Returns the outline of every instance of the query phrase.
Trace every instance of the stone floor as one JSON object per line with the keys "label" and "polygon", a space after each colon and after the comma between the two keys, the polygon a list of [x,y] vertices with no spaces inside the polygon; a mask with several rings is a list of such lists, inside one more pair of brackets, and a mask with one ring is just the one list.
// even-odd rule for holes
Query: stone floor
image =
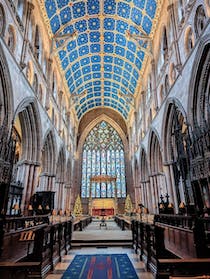
{"label": "stone floor", "polygon": [[[117,246],[119,247],[108,247],[104,248],[96,247],[87,247],[71,249],[68,255],[66,255],[62,258],[62,262],[57,264],[54,271],[45,278],[48,279],[61,279],[64,272],[67,268],[73,259],[75,255],[80,254],[100,254],[102,253],[107,254],[114,253],[112,254],[120,253],[127,254],[129,257],[140,279],[152,279],[154,278],[150,272],[146,272],[144,263],[139,260],[139,256],[135,254],[134,250],[131,248]],[[99,240],[107,238],[118,239],[131,239],[131,231],[121,231],[119,227],[112,221],[107,222],[107,228],[101,228],[100,230],[99,222],[92,222],[84,231],[80,232],[74,232],[72,238],[75,239],[89,240],[93,239],[97,239]]]}
{"label": "stone floor", "polygon": [[126,230],[122,231],[117,225],[114,221],[110,220],[106,221],[106,226],[100,226],[101,221],[97,220],[99,221],[94,221],[87,226],[84,230],[80,232],[80,231],[73,232],[72,239],[73,240],[104,240],[108,239],[117,240],[121,239],[124,240],[132,240],[132,233],[130,230]]}

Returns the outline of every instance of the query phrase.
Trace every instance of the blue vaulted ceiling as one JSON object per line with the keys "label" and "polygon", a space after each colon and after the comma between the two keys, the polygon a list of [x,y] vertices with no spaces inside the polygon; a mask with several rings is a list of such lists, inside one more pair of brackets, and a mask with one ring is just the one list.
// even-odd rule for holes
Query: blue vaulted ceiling
{"label": "blue vaulted ceiling", "polygon": [[[58,54],[68,87],[70,94],[82,94],[75,106],[79,120],[88,110],[98,107],[110,107],[116,110],[127,119],[131,107],[131,103],[127,102],[124,94],[135,94],[138,85],[140,81],[140,74],[144,59],[146,55],[143,50],[139,48],[138,42],[127,39],[126,32],[128,31],[132,34],[140,34],[143,32],[150,35],[154,27],[153,24],[155,18],[157,18],[157,9],[160,1],[150,0],[85,0],[83,1],[73,0],[40,0],[44,7],[45,16],[47,16],[48,26],[52,38],[58,35],[72,34],[76,31],[78,35],[70,40],[64,49],[59,50]],[[87,92],[86,96],[81,93]]]}

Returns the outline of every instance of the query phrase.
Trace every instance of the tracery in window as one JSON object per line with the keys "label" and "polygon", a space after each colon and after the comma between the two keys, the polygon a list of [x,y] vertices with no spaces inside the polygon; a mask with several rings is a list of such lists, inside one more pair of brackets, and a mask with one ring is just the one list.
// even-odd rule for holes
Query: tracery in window
{"label": "tracery in window", "polygon": [[178,3],[178,20],[180,25],[183,23],[184,19],[184,9],[183,0],[179,0]]}
{"label": "tracery in window", "polygon": [[206,16],[205,13],[204,9],[202,5],[200,5],[197,9],[196,11],[194,25],[195,23],[195,29],[196,37],[198,37],[201,33],[205,25]]}
{"label": "tracery in window", "polygon": [[38,78],[36,72],[34,75],[33,84],[33,88],[35,92],[35,94],[38,94]]}
{"label": "tracery in window", "polygon": [[147,93],[146,98],[146,102],[147,104],[150,99],[152,90],[151,78],[150,74],[148,77],[147,84]]}
{"label": "tracery in window", "polygon": [[164,63],[168,58],[168,43],[167,34],[166,27],[164,27],[163,34],[162,49],[163,53]]}
{"label": "tracery in window", "polygon": [[24,7],[24,0],[18,0],[17,8],[17,12],[20,18],[22,19],[23,15]]}
{"label": "tracery in window", "polygon": [[40,40],[39,35],[40,37],[39,32],[39,28],[36,24],[35,34],[34,45],[34,52],[35,56],[39,61],[40,51]]}
{"label": "tracery in window", "polygon": [[[106,122],[102,121],[93,128],[89,133],[87,137],[83,146],[82,163],[82,173],[81,196],[84,198],[90,196],[90,188],[91,190],[91,197],[104,198],[109,197],[115,197],[115,185],[117,190],[117,197],[126,197],[125,169],[125,165],[124,148],[122,140],[116,130],[110,125]],[[111,181],[109,182],[90,182],[90,178],[94,176],[102,176],[100,175],[109,176],[116,176],[116,182]]]}
{"label": "tracery in window", "polygon": [[5,13],[2,5],[0,5],[0,36],[4,36],[6,22],[5,21]]}
{"label": "tracery in window", "polygon": [[165,84],[164,88],[165,86],[164,90],[165,88],[165,96],[168,94],[169,90],[169,79],[167,74],[165,77],[165,81],[164,86]]}

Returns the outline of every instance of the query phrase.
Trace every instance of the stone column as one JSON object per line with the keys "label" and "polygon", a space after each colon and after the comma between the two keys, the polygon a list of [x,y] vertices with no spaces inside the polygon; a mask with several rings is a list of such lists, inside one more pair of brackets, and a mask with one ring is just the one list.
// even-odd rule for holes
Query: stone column
{"label": "stone column", "polygon": [[32,10],[34,9],[34,5],[30,2],[27,2],[27,8],[26,17],[24,33],[22,49],[21,54],[20,65],[23,70],[26,67],[25,60],[28,44],[29,43],[28,39],[29,25],[31,17]]}
{"label": "stone column", "polygon": [[46,97],[45,104],[45,108],[48,112],[50,106],[50,102],[51,86],[51,75],[52,63],[52,59],[49,58],[47,62],[48,62],[47,65],[47,88]]}
{"label": "stone column", "polygon": [[141,95],[142,97],[142,105],[143,103],[142,108],[142,116],[143,128],[143,132],[145,136],[146,130],[146,116],[145,118],[146,114],[146,104],[145,95],[145,91],[142,91]]}
{"label": "stone column", "polygon": [[155,61],[153,58],[151,62],[152,70],[152,94],[154,99],[155,107],[156,112],[158,109],[158,103],[157,92],[158,94],[157,89],[156,78],[156,74]]}
{"label": "stone column", "polygon": [[61,134],[61,130],[62,118],[62,99],[63,93],[61,90],[59,93],[59,103],[60,107],[59,114],[58,129],[60,134]]}
{"label": "stone column", "polygon": [[176,191],[178,191],[174,188],[176,187],[175,184],[174,175],[173,168],[172,164],[170,164],[167,169],[168,174],[169,173],[170,180],[169,185],[169,187],[174,199],[174,207],[178,214],[178,207],[179,207]]}
{"label": "stone column", "polygon": [[155,190],[153,182],[153,177],[151,176],[149,176],[151,189],[151,204],[150,208],[153,210],[151,210],[152,212],[150,213],[157,213],[157,208],[155,196]]}
{"label": "stone column", "polygon": [[180,75],[180,73],[182,68],[182,66],[180,52],[179,48],[178,39],[177,24],[175,14],[174,8],[174,4],[170,4],[167,9],[169,13],[172,25],[173,32],[174,44],[176,57],[177,63],[175,66],[175,67]]}
{"label": "stone column", "polygon": [[35,187],[38,179],[37,172],[39,166],[40,165],[35,162],[27,161],[26,160],[18,164],[17,181],[20,181],[23,185],[23,194],[22,198],[21,211],[25,214],[27,214],[27,210],[30,200],[31,197],[34,193]]}

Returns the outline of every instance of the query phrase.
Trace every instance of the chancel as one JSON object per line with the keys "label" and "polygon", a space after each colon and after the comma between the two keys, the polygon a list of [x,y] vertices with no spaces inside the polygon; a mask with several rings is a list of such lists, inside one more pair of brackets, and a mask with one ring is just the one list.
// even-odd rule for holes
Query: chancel
{"label": "chancel", "polygon": [[210,56],[210,1],[204,0],[6,0],[0,0],[0,277],[4,279],[12,278],[19,279],[27,278],[66,279],[130,278],[153,279],[210,278]]}

